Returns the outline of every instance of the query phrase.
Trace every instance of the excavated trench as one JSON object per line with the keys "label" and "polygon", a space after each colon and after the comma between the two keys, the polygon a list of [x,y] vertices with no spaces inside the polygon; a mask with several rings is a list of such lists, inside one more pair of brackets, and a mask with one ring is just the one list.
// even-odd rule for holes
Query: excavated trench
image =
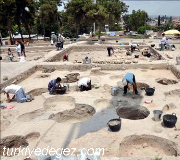
{"label": "excavated trench", "polygon": [[120,142],[119,152],[119,156],[122,157],[142,157],[159,156],[178,156],[179,154],[176,143],[173,142],[169,140],[159,137],[151,135],[130,135],[132,136],[125,137],[121,143]]}
{"label": "excavated trench", "polygon": [[32,96],[37,96],[42,95],[42,93],[48,92],[48,89],[46,88],[36,88],[38,89],[34,89],[28,92],[27,95],[30,94],[34,95]]}
{"label": "excavated trench", "polygon": [[59,123],[67,122],[71,122],[70,121],[74,123],[77,122],[86,120],[95,114],[96,111],[95,110],[92,106],[85,104],[76,104],[74,109],[68,110],[61,112],[58,113],[54,115],[54,117],[52,119]]}
{"label": "excavated trench", "polygon": [[[11,149],[12,150],[16,148],[19,148],[21,145],[21,148],[26,147],[29,145],[29,144],[25,137],[23,136],[18,136],[14,135],[6,137],[2,139],[1,138],[0,147],[0,153],[1,157],[3,154],[3,150],[6,157],[7,155],[7,151],[9,153],[11,153]],[[6,147],[5,151],[4,152],[3,148]],[[16,154],[20,153],[18,151],[17,150]],[[9,155],[11,154],[8,154],[8,156]],[[9,152],[8,151],[9,148]]]}
{"label": "excavated trench", "polygon": [[86,120],[87,119],[92,116],[96,112],[94,108],[92,106],[85,104],[76,104],[74,98],[70,97],[55,96],[47,99],[46,100],[43,105],[44,105],[44,108],[36,110],[23,114],[18,117],[18,120],[26,122],[35,121],[45,120],[50,119],[54,120],[60,123],[67,122],[67,121],[70,122],[71,121],[73,123]]}
{"label": "excavated trench", "polygon": [[[19,153],[19,149],[17,148],[21,148],[22,149],[28,146],[30,142],[32,142],[34,140],[38,139],[40,137],[40,133],[38,132],[32,132],[24,136],[18,135],[13,135],[2,138],[0,142],[0,155],[2,156],[6,156],[11,157],[17,155]],[[2,148],[6,147],[5,148],[5,149]]]}

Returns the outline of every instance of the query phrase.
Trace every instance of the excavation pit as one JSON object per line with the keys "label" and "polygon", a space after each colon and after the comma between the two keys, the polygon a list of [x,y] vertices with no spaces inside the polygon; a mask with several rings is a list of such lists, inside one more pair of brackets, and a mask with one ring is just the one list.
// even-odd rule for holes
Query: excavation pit
{"label": "excavation pit", "polygon": [[163,85],[169,85],[178,83],[178,81],[172,79],[162,78],[158,78],[160,79],[156,79],[156,82]]}
{"label": "excavation pit", "polygon": [[34,95],[32,96],[37,96],[41,95],[46,92],[48,92],[47,88],[36,88],[38,89],[34,89],[28,92],[27,95],[30,94]]}
{"label": "excavation pit", "polygon": [[171,97],[180,97],[180,89],[175,89],[177,90],[173,90],[168,92],[163,93],[166,95],[164,96]]}
{"label": "excavation pit", "polygon": [[120,142],[119,155],[121,157],[141,157],[160,156],[176,156],[180,153],[178,153],[177,145],[173,142],[169,140],[159,137],[151,135],[140,135],[142,136],[137,135],[133,135],[131,136],[125,137],[121,143]]}
{"label": "excavation pit", "polygon": [[84,121],[88,119],[94,115],[96,111],[95,110],[92,106],[85,104],[76,104],[74,109],[68,110],[61,112],[58,113],[54,115],[54,117],[52,119],[59,123],[68,122],[76,123],[77,122]]}
{"label": "excavation pit", "polygon": [[27,141],[32,141],[38,139],[40,137],[40,133],[38,132],[33,132],[28,134],[25,136],[25,137]]}
{"label": "excavation pit", "polygon": [[45,111],[42,109],[37,109],[39,110],[35,110],[31,112],[25,113],[21,115],[17,118],[19,121],[27,122],[34,121],[39,118],[40,120],[40,118],[44,113],[45,115]]}
{"label": "excavation pit", "polygon": [[139,106],[130,106],[118,107],[116,111],[118,116],[121,118],[129,119],[132,120],[137,120],[147,118],[150,113],[150,111],[146,108],[142,106],[137,105]]}
{"label": "excavation pit", "polygon": [[62,111],[69,110],[75,108],[75,99],[71,97],[53,96],[55,97],[53,97],[47,98],[43,105],[44,106],[44,110],[47,112],[50,112],[55,114],[59,112],[64,112]]}
{"label": "excavation pit", "polygon": [[[23,136],[19,136],[14,135],[6,137],[2,139],[1,138],[0,147],[0,153],[1,157],[3,155],[4,157],[3,152],[3,148],[6,147],[4,154],[5,152],[5,156],[7,156],[7,153],[9,147],[9,153],[8,151],[9,155],[8,153],[9,156],[11,152],[12,151],[16,148],[22,147],[21,148],[25,147],[24,148],[28,146],[29,145],[25,137]],[[15,154],[18,154],[19,153],[17,149]]]}

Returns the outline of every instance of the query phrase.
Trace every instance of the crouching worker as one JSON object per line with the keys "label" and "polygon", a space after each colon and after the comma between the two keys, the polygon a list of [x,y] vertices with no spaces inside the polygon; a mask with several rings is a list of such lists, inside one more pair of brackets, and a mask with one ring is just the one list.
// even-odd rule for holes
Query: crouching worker
{"label": "crouching worker", "polygon": [[80,91],[84,91],[87,90],[85,91],[91,90],[91,79],[87,77],[85,77],[81,79],[78,81],[78,86],[80,89]]}
{"label": "crouching worker", "polygon": [[[14,99],[16,98],[17,102],[20,103],[26,102],[28,101],[32,101],[28,98],[27,97],[24,90],[21,86],[15,85],[14,84],[9,86],[8,86],[3,89],[2,90],[3,93],[7,95],[7,100],[9,104],[10,102],[10,101]],[[13,94],[13,95],[12,99],[10,99],[10,95],[8,94]]]}
{"label": "crouching worker", "polygon": [[62,58],[63,59],[63,63],[65,61],[68,61],[68,55],[64,54]]}
{"label": "crouching worker", "polygon": [[123,95],[126,95],[127,94],[127,90],[130,90],[129,85],[129,84],[133,85],[133,99],[135,96],[135,94],[138,95],[137,87],[135,77],[136,76],[132,73],[128,73],[123,77],[122,82],[124,86],[124,91]]}
{"label": "crouching worker", "polygon": [[58,91],[62,89],[61,83],[60,85],[61,79],[62,78],[58,77],[57,78],[50,81],[48,85],[49,94],[57,94],[57,90]]}

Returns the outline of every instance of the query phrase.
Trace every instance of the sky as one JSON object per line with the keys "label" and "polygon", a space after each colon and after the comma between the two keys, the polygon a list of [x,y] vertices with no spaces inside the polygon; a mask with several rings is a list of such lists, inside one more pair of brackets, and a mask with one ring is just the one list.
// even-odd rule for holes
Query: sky
{"label": "sky", "polygon": [[[132,13],[132,10],[136,10],[140,9],[145,11],[150,15],[158,15],[175,16],[179,16],[180,18],[180,0],[155,0],[157,1],[149,0],[144,1],[142,0],[123,0],[128,6],[129,4],[129,13]],[[60,9],[58,10],[63,10],[63,6],[58,8]]]}
{"label": "sky", "polygon": [[173,0],[165,1],[163,0],[159,1],[155,1],[149,0],[145,1],[139,0],[123,0],[128,6],[129,4],[129,13],[132,13],[132,10],[136,10],[140,9],[145,11],[150,15],[159,15],[176,16],[180,16],[180,0],[178,1],[171,1]]}

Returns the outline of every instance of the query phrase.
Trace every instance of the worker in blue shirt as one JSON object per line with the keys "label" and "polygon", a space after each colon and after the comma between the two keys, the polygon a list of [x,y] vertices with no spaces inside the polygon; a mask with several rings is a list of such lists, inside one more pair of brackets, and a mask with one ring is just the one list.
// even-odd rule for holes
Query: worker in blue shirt
{"label": "worker in blue shirt", "polygon": [[60,85],[61,79],[62,78],[58,77],[57,78],[50,81],[48,85],[48,89],[50,94],[56,94],[56,90],[57,91],[62,89],[61,83]]}
{"label": "worker in blue shirt", "polygon": [[132,73],[128,73],[123,77],[122,82],[124,86],[124,91],[123,95],[126,95],[127,93],[127,89],[130,90],[129,85],[130,83],[133,87],[133,99],[135,96],[135,94],[138,95],[137,85],[136,84],[135,75]]}

